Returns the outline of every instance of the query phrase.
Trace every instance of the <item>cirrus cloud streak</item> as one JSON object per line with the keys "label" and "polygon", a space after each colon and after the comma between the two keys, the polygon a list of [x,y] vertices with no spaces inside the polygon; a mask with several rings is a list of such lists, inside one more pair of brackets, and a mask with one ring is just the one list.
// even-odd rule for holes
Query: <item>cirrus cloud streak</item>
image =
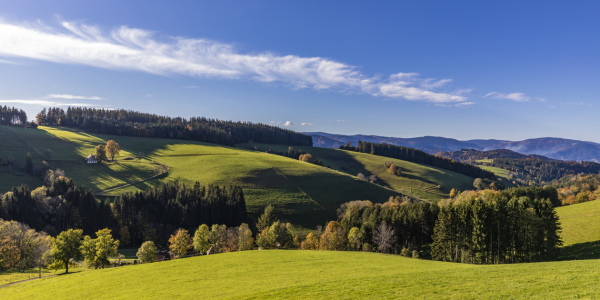
{"label": "cirrus cloud streak", "polygon": [[[461,92],[448,92],[436,91],[451,80],[420,79],[417,73],[404,73],[392,74],[386,79],[366,75],[358,71],[357,67],[321,57],[302,57],[294,55],[277,55],[269,52],[257,53],[240,53],[232,45],[209,40],[180,37],[165,37],[146,30],[123,26],[108,32],[98,27],[75,22],[60,22],[60,26],[50,27],[40,23],[30,24],[17,23],[0,20],[0,62],[23,59],[45,61],[63,64],[76,64],[116,70],[132,70],[160,75],[179,75],[200,78],[239,80],[252,80],[260,82],[279,82],[296,89],[307,88],[345,92],[365,93],[373,96],[439,103],[456,103],[468,100]],[[100,100],[89,98],[65,98]]]}

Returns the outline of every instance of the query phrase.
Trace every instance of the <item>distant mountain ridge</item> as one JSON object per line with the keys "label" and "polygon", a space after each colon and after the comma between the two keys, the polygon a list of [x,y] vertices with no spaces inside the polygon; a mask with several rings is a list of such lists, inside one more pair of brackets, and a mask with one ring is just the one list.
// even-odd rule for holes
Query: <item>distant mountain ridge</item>
{"label": "distant mountain ridge", "polygon": [[428,136],[413,138],[404,138],[388,137],[372,135],[349,135],[333,134],[321,132],[306,132],[306,134],[311,135],[313,139],[313,145],[316,147],[331,148],[337,148],[350,142],[356,146],[359,140],[378,143],[387,143],[395,145],[416,148],[432,154],[443,152],[455,151],[463,149],[474,149],[483,151],[501,149],[508,149],[523,154],[532,154],[544,156],[554,159],[563,160],[600,162],[600,144],[592,142],[549,137],[523,140],[524,141],[488,140],[476,139],[472,140],[462,141],[450,138]]}

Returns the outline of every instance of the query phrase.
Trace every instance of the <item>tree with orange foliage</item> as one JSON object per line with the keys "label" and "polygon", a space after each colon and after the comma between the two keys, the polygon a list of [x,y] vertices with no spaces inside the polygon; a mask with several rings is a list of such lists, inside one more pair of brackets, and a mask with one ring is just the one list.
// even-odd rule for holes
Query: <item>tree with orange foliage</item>
{"label": "tree with orange foliage", "polygon": [[319,249],[324,250],[341,250],[345,248],[346,240],[345,235],[339,223],[335,221],[328,222],[328,224],[323,234],[320,239]]}
{"label": "tree with orange foliage", "polygon": [[314,250],[318,249],[318,240],[315,235],[311,232],[305,237],[307,238],[303,241],[302,242],[300,248],[304,250]]}
{"label": "tree with orange foliage", "polygon": [[174,257],[172,258],[180,258],[185,256],[190,248],[191,248],[192,240],[187,230],[183,229],[178,229],[175,235],[171,235],[169,241],[170,245],[169,247]]}

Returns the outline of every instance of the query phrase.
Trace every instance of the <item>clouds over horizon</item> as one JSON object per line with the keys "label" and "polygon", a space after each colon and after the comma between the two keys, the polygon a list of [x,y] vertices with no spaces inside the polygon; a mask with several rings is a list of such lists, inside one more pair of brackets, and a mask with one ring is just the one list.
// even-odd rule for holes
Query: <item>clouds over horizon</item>
{"label": "clouds over horizon", "polygon": [[93,96],[80,96],[65,94],[49,94],[45,97],[48,98],[68,99],[87,100],[102,100],[104,99],[99,97]]}
{"label": "clouds over horizon", "polygon": [[47,100],[35,99],[0,99],[0,104],[18,104],[29,105],[39,107],[44,107],[49,106],[47,107],[58,106],[73,106],[86,107],[90,107],[99,106],[94,104],[86,103],[73,103],[71,102],[67,103]]}
{"label": "clouds over horizon", "polygon": [[[466,94],[470,90],[461,90],[449,92],[438,91],[449,83],[452,79],[422,79],[418,73],[399,73],[389,75],[387,79],[381,79],[376,76],[368,76],[358,71],[357,67],[321,57],[302,57],[294,55],[278,55],[268,52],[246,54],[240,53],[230,44],[221,43],[205,39],[160,36],[150,31],[122,26],[109,32],[105,31],[98,27],[75,22],[60,22],[61,26],[51,27],[40,23],[30,24],[17,23],[0,20],[0,63],[10,63],[12,59],[20,59],[37,60],[65,64],[84,65],[113,70],[132,70],[165,76],[180,75],[198,78],[240,80],[251,80],[259,82],[278,82],[295,89],[311,88],[317,90],[363,93],[378,97],[438,103],[459,103],[467,100]],[[102,100],[98,97],[72,96],[82,98],[62,98],[75,99]]]}

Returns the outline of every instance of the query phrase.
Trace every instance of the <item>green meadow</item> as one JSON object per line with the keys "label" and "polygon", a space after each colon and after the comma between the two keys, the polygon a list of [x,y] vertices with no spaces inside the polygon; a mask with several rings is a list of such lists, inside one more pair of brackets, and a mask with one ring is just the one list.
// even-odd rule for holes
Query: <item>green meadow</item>
{"label": "green meadow", "polygon": [[439,298],[450,299],[548,299],[577,298],[592,299],[600,297],[597,283],[600,278],[600,260],[501,265],[473,265],[420,260],[376,253],[290,250],[267,250],[238,252],[188,258],[164,262],[99,270],[58,276],[26,282],[2,288],[0,292],[2,299],[79,299],[83,298],[108,299],[261,299],[269,298],[286,299],[402,299],[412,298],[425,299]]}
{"label": "green meadow", "polygon": [[564,244],[561,254],[561,258],[565,260],[578,259],[600,259],[600,201],[597,200],[578,204],[566,206],[557,208],[557,212],[560,218],[562,229],[562,236]]}
{"label": "green meadow", "polygon": [[[367,176],[374,174],[378,177],[378,184],[424,200],[438,201],[447,197],[452,188],[467,190],[473,188],[473,178],[447,170],[426,165],[418,164],[402,160],[356,152],[334,149],[312,147],[294,146],[295,149],[305,151],[317,159],[322,160],[325,166],[329,166],[335,170],[355,176],[360,172]],[[266,151],[270,148],[275,152],[287,152],[289,146],[266,144],[252,144],[262,151]],[[402,171],[402,176],[396,176],[388,173],[385,167],[384,162],[394,162]],[[250,148],[247,144],[237,145],[242,148]]]}
{"label": "green meadow", "polygon": [[[49,162],[51,166],[63,169],[68,177],[74,179],[77,185],[83,185],[109,198],[127,192],[136,192],[165,181],[177,180],[190,185],[198,181],[205,185],[213,183],[221,185],[235,184],[243,187],[250,215],[256,216],[268,205],[274,205],[278,216],[283,220],[311,228],[335,218],[335,210],[343,203],[354,200],[371,200],[375,202],[385,202],[391,196],[402,193],[400,188],[396,190],[361,181],[350,175],[285,157],[257,151],[190,141],[167,139],[124,137],[86,133],[82,131],[61,127],[49,127],[41,126],[37,129],[9,128],[0,126],[3,138],[10,140],[14,149],[10,154],[24,163],[27,151],[34,157],[34,164],[40,164],[45,149],[52,149],[53,155]],[[96,164],[86,164],[84,158],[93,153],[97,144],[103,144],[112,139],[118,142],[122,150],[115,162]],[[22,173],[16,176],[0,169],[0,192],[5,192],[14,186],[27,183],[31,189],[41,185],[41,180],[34,176]],[[169,165],[169,173],[146,181],[135,183],[154,175],[152,171],[157,164]],[[146,155],[141,161],[135,158],[140,151]]]}

